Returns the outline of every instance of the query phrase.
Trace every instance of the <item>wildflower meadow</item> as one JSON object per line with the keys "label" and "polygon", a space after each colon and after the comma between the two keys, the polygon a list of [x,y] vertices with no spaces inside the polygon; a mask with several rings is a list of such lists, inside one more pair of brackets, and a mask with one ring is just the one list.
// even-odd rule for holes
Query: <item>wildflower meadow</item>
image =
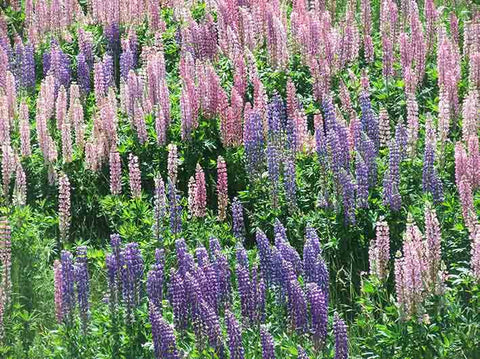
{"label": "wildflower meadow", "polygon": [[323,359],[480,359],[480,2],[463,0],[0,0],[0,359]]}

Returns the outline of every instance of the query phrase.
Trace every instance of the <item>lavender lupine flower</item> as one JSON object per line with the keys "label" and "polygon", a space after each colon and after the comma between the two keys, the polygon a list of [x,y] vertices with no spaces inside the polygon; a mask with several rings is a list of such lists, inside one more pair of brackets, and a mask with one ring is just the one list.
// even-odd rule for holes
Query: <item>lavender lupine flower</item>
{"label": "lavender lupine flower", "polygon": [[86,331],[90,314],[89,309],[89,293],[90,291],[89,276],[87,264],[87,249],[84,245],[77,248],[77,253],[75,263],[75,278],[78,300],[78,305],[83,328],[84,331]]}
{"label": "lavender lupine flower", "polygon": [[257,228],[256,233],[256,240],[258,248],[260,260],[260,266],[264,279],[266,277],[267,283],[271,283],[273,277],[272,267],[273,269],[272,262],[272,250],[268,239],[263,231]]}
{"label": "lavender lupine flower", "polygon": [[287,155],[285,159],[284,170],[284,181],[286,200],[287,201],[289,210],[292,212],[296,209],[296,193],[297,189],[296,182],[296,169],[295,160],[292,155]]}
{"label": "lavender lupine flower", "polygon": [[110,191],[112,195],[117,195],[121,193],[122,186],[121,181],[121,162],[120,155],[115,148],[111,150],[109,156],[110,178]]}
{"label": "lavender lupine flower", "polygon": [[388,275],[388,264],[390,257],[390,243],[389,228],[387,222],[381,220],[376,223],[376,239],[371,242],[369,251],[370,269],[370,274],[374,274],[382,281],[386,279]]}
{"label": "lavender lupine flower", "polygon": [[142,286],[142,280],[144,268],[144,263],[139,248],[138,243],[133,242],[127,244],[124,251],[124,255],[125,265],[122,271],[122,276],[123,298],[127,307],[127,320],[131,323],[133,320],[133,315],[132,311],[140,302]]}
{"label": "lavender lupine flower", "polygon": [[176,343],[174,332],[172,326],[164,320],[156,307],[153,303],[149,303],[149,317],[152,329],[152,333],[155,355],[156,359],[180,359]]}
{"label": "lavender lupine flower", "polygon": [[369,137],[374,143],[377,150],[380,144],[379,139],[379,129],[378,120],[372,109],[369,95],[367,89],[364,89],[361,93],[359,99],[360,106],[362,111],[361,121],[363,129],[364,129]]}
{"label": "lavender lupine flower", "polygon": [[135,61],[133,53],[131,52],[129,48],[125,49],[120,56],[120,74],[122,79],[126,81],[128,76],[129,72],[134,69],[134,65]]}
{"label": "lavender lupine flower", "polygon": [[104,33],[107,40],[107,48],[112,57],[114,57],[119,54],[120,46],[120,31],[119,26],[116,22],[112,22],[112,23],[106,26],[104,30]]}
{"label": "lavender lupine flower", "polygon": [[260,333],[262,348],[262,359],[275,359],[275,347],[274,340],[270,333],[269,333],[267,328],[265,325],[261,325],[260,329]]}
{"label": "lavender lupine flower", "polygon": [[68,234],[70,225],[70,206],[71,208],[70,199],[70,183],[68,178],[66,174],[62,173],[60,176],[59,181],[59,222],[60,238],[64,241],[68,238]]}
{"label": "lavender lupine flower", "polygon": [[245,353],[242,341],[242,335],[240,326],[234,315],[230,310],[226,310],[225,315],[228,337],[228,345],[230,352],[230,359],[244,359]]}
{"label": "lavender lupine flower", "polygon": [[219,221],[225,220],[228,203],[228,181],[226,163],[222,156],[219,156],[217,162],[217,185],[218,207],[218,217]]}
{"label": "lavender lupine flower", "polygon": [[154,180],[155,184],[154,201],[154,219],[153,230],[154,236],[159,242],[162,237],[163,225],[163,221],[165,217],[166,213],[166,199],[165,186],[162,178],[159,173]]}
{"label": "lavender lupine flower", "polygon": [[241,203],[236,196],[233,200],[232,205],[233,230],[233,233],[235,237],[243,242],[245,241],[245,227],[243,213],[243,207]]}
{"label": "lavender lupine flower", "polygon": [[348,344],[347,331],[347,327],[344,321],[339,317],[337,313],[335,313],[334,320],[335,347],[335,359],[348,359]]}
{"label": "lavender lupine flower", "polygon": [[61,256],[61,271],[62,285],[61,283],[62,293],[61,297],[62,299],[62,319],[69,321],[72,319],[73,310],[75,305],[75,278],[73,261],[73,257],[71,253],[67,251],[62,251]]}
{"label": "lavender lupine flower", "polygon": [[53,266],[54,274],[54,292],[55,308],[55,312],[56,318],[58,323],[61,323],[63,319],[62,298],[62,272],[61,263],[57,258],[54,262],[54,268]]}
{"label": "lavender lupine flower", "polygon": [[138,157],[130,153],[129,156],[129,165],[128,163],[129,171],[129,178],[130,188],[131,194],[133,198],[141,198],[141,173],[139,165]]}
{"label": "lavender lupine flower", "polygon": [[181,232],[182,218],[182,208],[180,204],[180,197],[177,192],[175,185],[171,180],[169,180],[168,189],[169,210],[170,218],[170,228],[171,232],[175,235]]}
{"label": "lavender lupine flower", "polygon": [[168,176],[170,181],[175,185],[176,185],[178,169],[178,153],[177,146],[174,144],[170,144],[168,147],[168,165],[167,163],[168,169]]}
{"label": "lavender lupine flower", "polygon": [[307,295],[311,316],[311,326],[315,347],[318,349],[322,348],[325,343],[327,335],[328,315],[328,304],[325,299],[325,295],[322,291],[320,287],[315,283],[307,283]]}
{"label": "lavender lupine flower", "polygon": [[244,142],[246,162],[247,171],[254,179],[258,178],[264,165],[264,135],[261,115],[256,111],[250,111],[247,117],[246,115],[244,130]]}
{"label": "lavender lupine flower", "polygon": [[367,208],[368,206],[369,185],[368,182],[368,169],[360,153],[356,153],[356,166],[355,170],[356,174],[356,200],[358,208]]}

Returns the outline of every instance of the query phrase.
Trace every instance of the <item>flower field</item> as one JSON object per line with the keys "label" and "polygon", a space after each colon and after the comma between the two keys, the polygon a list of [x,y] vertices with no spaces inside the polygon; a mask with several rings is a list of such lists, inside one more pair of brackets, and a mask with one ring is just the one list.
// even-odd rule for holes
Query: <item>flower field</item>
{"label": "flower field", "polygon": [[349,358],[388,359],[480,359],[480,104],[480,3],[463,0],[0,0],[0,359],[160,359],[207,358],[228,359]]}

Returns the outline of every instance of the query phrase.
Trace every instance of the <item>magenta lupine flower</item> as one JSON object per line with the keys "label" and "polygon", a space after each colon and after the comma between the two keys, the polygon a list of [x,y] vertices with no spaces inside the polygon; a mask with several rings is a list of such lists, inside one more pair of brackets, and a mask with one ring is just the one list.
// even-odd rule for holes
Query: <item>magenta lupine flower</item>
{"label": "magenta lupine flower", "polygon": [[388,276],[388,265],[390,257],[390,243],[389,228],[387,222],[381,220],[376,223],[376,239],[371,241],[369,250],[370,272],[371,275],[375,275],[382,281],[386,280]]}
{"label": "magenta lupine flower", "polygon": [[168,160],[167,164],[168,170],[168,176],[170,181],[174,184],[176,184],[177,179],[178,167],[178,153],[177,146],[174,144],[170,144],[168,147]]}
{"label": "magenta lupine flower", "polygon": [[222,156],[219,156],[217,160],[217,185],[218,207],[218,217],[219,221],[224,221],[226,217],[226,213],[228,204],[228,181],[226,163]]}
{"label": "magenta lupine flower", "polygon": [[347,327],[344,321],[335,312],[333,328],[334,326],[335,344],[335,354],[334,359],[348,359],[349,354],[348,353],[348,344],[347,331]]}
{"label": "magenta lupine flower", "polygon": [[23,100],[20,105],[19,112],[20,139],[21,145],[21,152],[22,156],[31,156],[30,130],[29,115],[29,111],[27,103]]}
{"label": "magenta lupine flower", "polygon": [[61,262],[57,258],[54,262],[53,271],[54,269],[54,292],[55,310],[56,318],[58,323],[61,323],[63,320],[62,297],[62,273]]}
{"label": "magenta lupine flower", "polygon": [[200,218],[205,217],[206,213],[207,198],[206,189],[205,175],[201,166],[197,164],[195,176],[195,185],[194,208],[193,215]]}
{"label": "magenta lupine flower", "polygon": [[70,183],[68,178],[65,173],[61,173],[59,179],[59,200],[58,198],[59,206],[58,210],[59,214],[59,227],[61,240],[63,241],[67,240],[69,232],[70,224],[70,217],[71,215],[70,210],[71,206],[70,199]]}
{"label": "magenta lupine flower", "polygon": [[122,189],[121,176],[121,162],[120,155],[115,147],[110,152],[109,156],[110,178],[110,191],[112,195],[116,195],[120,194]]}
{"label": "magenta lupine flower", "polygon": [[130,153],[129,156],[129,165],[128,163],[129,171],[129,179],[131,196],[134,198],[140,198],[142,189],[141,186],[141,173],[139,165],[138,157]]}

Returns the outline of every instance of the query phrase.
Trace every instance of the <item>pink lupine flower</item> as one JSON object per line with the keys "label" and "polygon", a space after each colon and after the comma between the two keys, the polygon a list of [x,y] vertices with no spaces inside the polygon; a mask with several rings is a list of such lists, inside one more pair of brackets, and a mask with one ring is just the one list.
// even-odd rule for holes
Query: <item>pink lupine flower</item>
{"label": "pink lupine flower", "polygon": [[17,160],[16,172],[15,179],[14,202],[16,205],[20,206],[24,206],[26,203],[27,194],[27,190],[26,175],[20,162]]}
{"label": "pink lupine flower", "polygon": [[6,217],[0,217],[0,256],[1,266],[0,297],[0,336],[3,336],[4,332],[4,317],[7,306],[10,301],[11,281],[11,229]]}
{"label": "pink lupine flower", "polygon": [[119,195],[122,189],[121,178],[121,162],[120,155],[115,147],[110,152],[109,156],[110,178],[110,191],[112,195]]}
{"label": "pink lupine flower", "polygon": [[67,112],[67,94],[66,89],[62,86],[61,86],[57,96],[55,107],[56,114],[55,114],[57,129],[62,132],[63,125],[66,120]]}
{"label": "pink lupine flower", "polygon": [[85,144],[85,130],[84,117],[83,108],[81,104],[80,100],[76,100],[73,105],[71,109],[71,120],[74,128],[75,136],[75,143],[77,147],[80,151],[83,151]]}
{"label": "pink lupine flower", "polygon": [[188,209],[191,215],[193,216],[195,211],[195,201],[196,189],[195,176],[191,176],[188,183]]}
{"label": "pink lupine flower", "polygon": [[441,280],[441,276],[439,276],[441,264],[441,235],[439,222],[434,209],[431,205],[427,204],[425,207],[425,225],[426,247],[426,256],[428,263],[428,285],[430,286],[430,290],[435,291],[442,283],[438,282]]}
{"label": "pink lupine flower", "polygon": [[464,101],[463,106],[462,115],[463,119],[462,128],[462,139],[466,142],[469,137],[477,134],[478,129],[478,125],[477,123],[478,119],[478,115],[480,108],[478,94],[477,90],[472,88],[469,92]]}
{"label": "pink lupine flower", "polygon": [[390,120],[389,115],[386,109],[382,107],[379,112],[379,133],[380,145],[385,148],[388,144],[391,138]]}
{"label": "pink lupine flower", "polygon": [[164,115],[163,111],[158,111],[155,118],[155,130],[157,137],[157,143],[160,147],[161,146],[165,145],[167,140],[167,122],[164,116]]}
{"label": "pink lupine flower", "polygon": [[205,217],[206,213],[206,203],[207,199],[206,188],[205,175],[201,166],[197,164],[195,176],[195,186],[194,209],[193,213],[195,217]]}
{"label": "pink lupine flower", "polygon": [[450,125],[451,119],[450,106],[446,92],[442,89],[440,89],[440,93],[439,98],[440,98],[438,107],[439,109],[438,119],[439,139],[441,153],[442,153],[450,131]]}
{"label": "pink lupine flower", "polygon": [[217,160],[217,184],[218,206],[218,219],[221,221],[225,220],[228,203],[228,181],[226,163],[222,156],[219,156]]}
{"label": "pink lupine flower", "polygon": [[29,117],[29,111],[27,103],[23,100],[20,105],[19,114],[20,139],[21,145],[21,152],[22,156],[30,156],[31,154],[30,128]]}
{"label": "pink lupine flower", "polygon": [[473,189],[480,187],[480,157],[479,144],[479,140],[478,136],[474,135],[469,137],[467,140],[468,156],[468,168],[469,176]]}
{"label": "pink lupine flower", "polygon": [[59,227],[61,240],[63,241],[67,240],[70,226],[70,217],[71,215],[70,210],[71,206],[70,193],[70,183],[68,178],[66,174],[62,173],[59,178],[59,206],[58,210],[59,214]]}
{"label": "pink lupine flower", "polygon": [[138,157],[130,153],[129,156],[129,165],[128,163],[129,171],[129,177],[130,189],[132,198],[141,198],[141,173],[139,165]]}
{"label": "pink lupine flower", "polygon": [[369,252],[370,268],[370,273],[375,275],[382,281],[388,278],[388,264],[390,257],[390,243],[389,228],[387,222],[383,221],[378,221],[376,224],[376,239],[371,241]]}
{"label": "pink lupine flower", "polygon": [[473,193],[470,181],[468,180],[467,176],[462,176],[458,188],[460,200],[462,207],[462,213],[466,227],[469,229],[471,234],[474,229],[475,225],[477,221],[477,218],[474,206],[473,199]]}
{"label": "pink lupine flower", "polygon": [[71,131],[71,127],[70,123],[66,122],[65,121],[62,125],[61,131],[62,147],[62,156],[65,163],[68,163],[72,161],[72,144]]}

